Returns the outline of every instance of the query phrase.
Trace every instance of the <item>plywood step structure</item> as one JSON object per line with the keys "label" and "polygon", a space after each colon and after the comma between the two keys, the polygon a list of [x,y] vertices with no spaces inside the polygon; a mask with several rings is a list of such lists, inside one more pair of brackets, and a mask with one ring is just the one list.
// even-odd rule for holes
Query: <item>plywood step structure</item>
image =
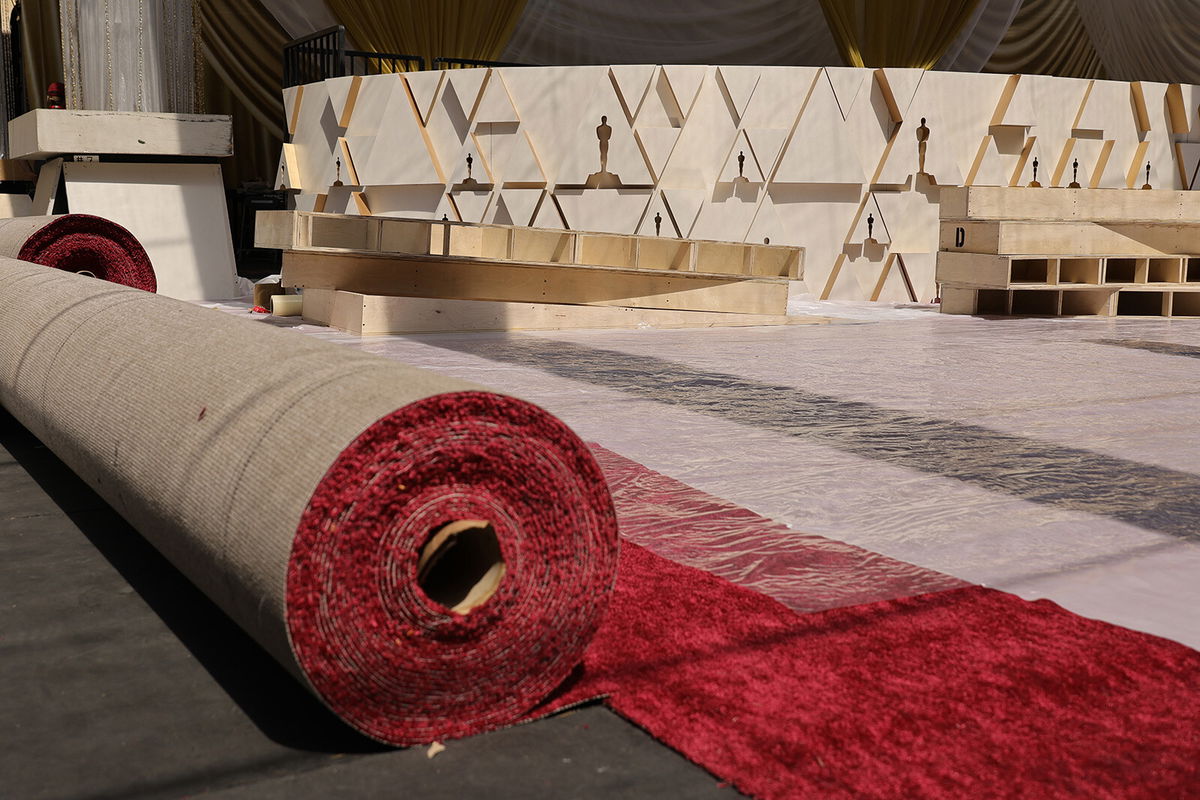
{"label": "plywood step structure", "polygon": [[1195,192],[981,187],[944,189],[936,279],[941,286],[942,312],[956,314],[1082,316],[1200,316],[1200,199]]}
{"label": "plywood step structure", "polygon": [[[438,221],[300,212],[260,212],[256,226],[256,246],[283,248],[283,285],[304,290],[353,294],[376,299],[365,301],[366,321],[346,322],[345,330],[380,332],[394,323],[375,325],[371,319],[397,319],[395,302],[383,302],[386,297],[564,306],[569,305],[734,315],[761,315],[760,324],[779,324],[785,317],[789,281],[802,274],[802,248],[743,244]],[[655,324],[647,315],[580,313],[569,315],[547,311],[560,325],[568,316],[586,327],[600,326],[602,317],[614,323]],[[476,308],[468,314],[463,307],[454,316],[468,329],[493,329],[495,315],[513,310]],[[315,321],[336,315],[305,311]],[[680,325],[683,321],[659,316],[663,324]],[[695,324],[711,324],[714,320],[694,320]],[[729,324],[749,324],[729,317]],[[355,315],[335,317],[345,322]],[[392,309],[376,314],[372,309]]]}
{"label": "plywood step structure", "polygon": [[289,250],[332,250],[344,252],[414,256],[439,256],[563,265],[597,266],[749,277],[798,279],[802,277],[803,249],[799,247],[671,238],[667,237],[622,235],[436,220],[364,216],[295,211],[259,211],[256,220],[255,247]]}

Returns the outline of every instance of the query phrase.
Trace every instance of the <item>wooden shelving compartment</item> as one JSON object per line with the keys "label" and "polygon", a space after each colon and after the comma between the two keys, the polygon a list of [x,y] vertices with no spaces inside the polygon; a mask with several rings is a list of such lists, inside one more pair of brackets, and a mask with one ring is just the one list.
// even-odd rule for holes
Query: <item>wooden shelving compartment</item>
{"label": "wooden shelving compartment", "polygon": [[1169,316],[1170,292],[1155,291],[1126,290],[1117,292],[1116,316]]}
{"label": "wooden shelving compartment", "polygon": [[1188,257],[1185,261],[1185,274],[1184,281],[1188,283],[1200,283],[1200,257]]}
{"label": "wooden shelving compartment", "polygon": [[1123,284],[1144,283],[1146,279],[1139,280],[1139,265],[1145,260],[1129,257],[1109,257],[1104,260],[1104,283],[1113,284]]}
{"label": "wooden shelving compartment", "polygon": [[1116,291],[1105,289],[1096,290],[1081,290],[1063,291],[1060,312],[1062,316],[1112,316],[1112,298]]}
{"label": "wooden shelving compartment", "polygon": [[1060,298],[1062,293],[1056,290],[1019,290],[1011,292],[1010,315],[1057,316],[1060,312]]}
{"label": "wooden shelving compartment", "polygon": [[1183,282],[1183,258],[1149,258],[1146,264],[1146,279],[1148,283],[1164,283],[1173,284]]}
{"label": "wooden shelving compartment", "polygon": [[1053,274],[1053,260],[1048,258],[1013,258],[1010,263],[1010,283],[1015,284],[1021,283],[1044,284],[1057,283],[1057,276]]}
{"label": "wooden shelving compartment", "polygon": [[1058,283],[1063,284],[1078,284],[1093,285],[1101,283],[1101,258],[1078,258],[1072,257],[1059,259],[1058,270]]}
{"label": "wooden shelving compartment", "polygon": [[1200,317],[1200,292],[1182,291],[1172,292],[1172,303],[1171,316],[1176,317]]}

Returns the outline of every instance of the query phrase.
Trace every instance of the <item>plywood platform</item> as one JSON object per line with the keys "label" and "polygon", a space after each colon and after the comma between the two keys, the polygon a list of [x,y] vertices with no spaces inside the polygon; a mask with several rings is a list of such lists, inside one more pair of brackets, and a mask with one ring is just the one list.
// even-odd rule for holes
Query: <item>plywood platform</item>
{"label": "plywood platform", "polygon": [[669,271],[642,271],[626,268],[504,262],[493,260],[430,256],[368,255],[337,252],[290,251],[283,254],[283,285],[303,289],[337,289],[366,294],[468,300],[614,306],[748,314],[785,315],[788,290],[787,281]]}
{"label": "plywood platform", "polygon": [[307,289],[303,296],[304,320],[363,336],[396,334],[471,331],[648,328],[662,329],[825,324],[830,320],[820,316],[790,317],[779,315],[745,314],[617,307],[383,296],[324,289]]}

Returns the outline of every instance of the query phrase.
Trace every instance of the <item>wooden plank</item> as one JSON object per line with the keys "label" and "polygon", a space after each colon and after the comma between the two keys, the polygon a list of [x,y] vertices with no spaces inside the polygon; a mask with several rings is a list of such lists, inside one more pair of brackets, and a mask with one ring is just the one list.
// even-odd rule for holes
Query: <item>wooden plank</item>
{"label": "wooden plank", "polygon": [[259,248],[271,248],[288,250],[300,245],[297,229],[300,217],[295,212],[276,210],[261,210],[256,213],[254,232],[254,247]]}
{"label": "wooden plank", "polygon": [[1009,221],[952,221],[941,222],[938,246],[941,250],[1008,255],[1034,255],[1049,254],[1070,255],[1149,256],[1200,254],[1200,223],[1120,223]]}
{"label": "wooden plank", "polygon": [[329,325],[332,317],[333,304],[336,291],[332,290],[314,288],[305,290],[302,295],[302,307],[301,316],[305,321],[320,325]]}
{"label": "wooden plank", "polygon": [[636,267],[635,237],[625,236],[579,233],[577,239],[576,263],[597,266]]}
{"label": "wooden plank", "polygon": [[175,156],[221,157],[232,155],[231,117],[227,115],[97,111],[65,109],[35,109],[10,121],[10,158],[43,160],[61,154],[171,155]]}
{"label": "wooden plank", "polygon": [[941,283],[1008,288],[1010,274],[1010,259],[1004,256],[976,253],[939,251],[937,255],[936,281]]}
{"label": "wooden plank", "polygon": [[637,253],[637,267],[641,269],[686,271],[691,269],[691,252],[694,244],[687,240],[661,238],[639,237]]}
{"label": "wooden plank", "polygon": [[368,294],[439,298],[600,305],[761,314],[786,314],[787,282],[780,280],[713,277],[679,272],[655,273],[595,267],[534,265],[340,254],[296,251],[284,253],[283,284],[290,287],[346,290]]}
{"label": "wooden plank", "polygon": [[1072,220],[1102,222],[1200,221],[1200,193],[1188,191],[1162,190],[1086,189],[1056,189],[1017,187],[971,186],[967,187],[942,187],[940,197],[940,212],[943,220]]}
{"label": "wooden plank", "polygon": [[747,245],[737,243],[704,241],[696,241],[693,271],[707,273],[732,274],[747,274],[747,261],[748,249]]}
{"label": "wooden plank", "polygon": [[970,288],[947,286],[941,290],[941,301],[939,309],[942,314],[970,315],[975,313],[977,290]]}
{"label": "wooden plank", "polygon": [[[618,307],[399,297],[324,290],[305,290],[305,319],[317,323],[318,305],[322,311],[328,306],[324,323],[356,335],[381,335],[441,332],[581,329],[698,328],[809,324],[827,324],[828,318],[651,309]],[[308,294],[320,294],[311,317],[308,310]]]}

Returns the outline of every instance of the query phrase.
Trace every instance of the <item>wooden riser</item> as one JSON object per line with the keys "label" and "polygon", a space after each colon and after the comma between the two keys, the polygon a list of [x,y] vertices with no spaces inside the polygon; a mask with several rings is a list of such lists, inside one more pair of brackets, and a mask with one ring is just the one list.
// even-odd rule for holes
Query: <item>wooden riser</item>
{"label": "wooden riser", "polygon": [[941,312],[949,314],[993,316],[1129,316],[1200,317],[1200,287],[1163,289],[1139,288],[1134,289],[1078,288],[981,289],[976,287],[943,286]]}
{"label": "wooden riser", "polygon": [[1050,253],[1079,255],[1144,256],[1185,255],[1200,252],[1200,222],[1191,225],[1172,223],[1123,223],[1004,221],[970,221],[942,220],[939,233],[939,249],[943,251],[1007,255],[1021,255]]}
{"label": "wooden riser", "polygon": [[1155,222],[1184,221],[1200,222],[1200,193],[1191,191],[1153,190],[1033,188],[975,186],[942,188],[940,195],[940,213],[943,220],[1018,220],[1121,222],[1151,221]]}
{"label": "wooden riser", "polygon": [[938,252],[936,279],[939,283],[995,288],[1029,288],[1033,286],[1113,286],[1179,284],[1200,284],[1200,256],[1135,257],[1131,256],[1013,256],[958,252]]}
{"label": "wooden riser", "polygon": [[426,260],[411,258],[293,251],[284,253],[282,285],[297,288],[338,289],[366,294],[469,300],[615,306],[752,314],[786,314],[787,281],[733,277],[709,277],[689,273],[647,272],[595,267],[509,264],[484,261]]}
{"label": "wooden riser", "polygon": [[303,294],[304,320],[333,327],[357,335],[378,335],[443,332],[612,328],[676,328],[754,326],[828,323],[829,319],[821,317],[795,317],[614,307],[395,297],[308,288]]}
{"label": "wooden riser", "polygon": [[381,253],[403,255],[437,255],[528,263],[618,267],[628,269],[799,279],[802,275],[803,248],[641,236],[632,236],[441,221],[283,211],[259,211],[256,220],[255,246],[288,250],[336,250],[349,253]]}

